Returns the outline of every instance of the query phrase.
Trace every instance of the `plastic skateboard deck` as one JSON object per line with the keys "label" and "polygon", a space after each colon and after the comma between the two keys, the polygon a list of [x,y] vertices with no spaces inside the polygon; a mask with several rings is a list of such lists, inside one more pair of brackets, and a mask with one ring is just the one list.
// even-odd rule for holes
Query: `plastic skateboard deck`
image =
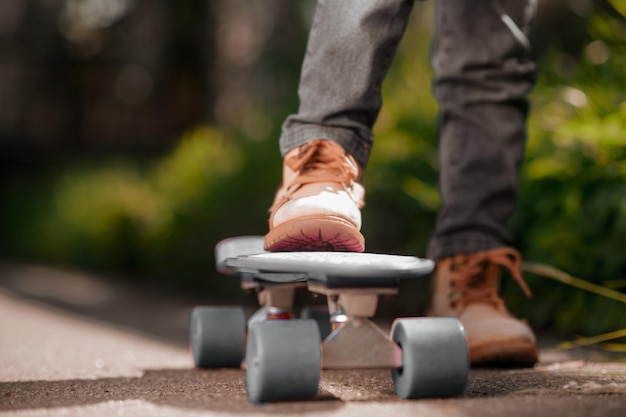
{"label": "plastic skateboard deck", "polygon": [[331,252],[268,252],[263,250],[263,236],[246,236],[227,239],[218,244],[216,251],[218,269],[222,272],[253,275],[257,280],[273,283],[283,283],[303,281],[311,281],[320,285],[356,287],[379,286],[395,286],[401,279],[415,278],[429,274],[434,269],[434,261],[410,256],[369,253]]}

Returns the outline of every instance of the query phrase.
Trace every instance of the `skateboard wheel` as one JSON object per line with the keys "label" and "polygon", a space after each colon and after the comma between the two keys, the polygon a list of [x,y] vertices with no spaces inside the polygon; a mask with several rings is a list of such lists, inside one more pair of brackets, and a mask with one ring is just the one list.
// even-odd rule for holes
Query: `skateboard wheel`
{"label": "skateboard wheel", "polygon": [[302,319],[313,319],[317,324],[319,328],[321,339],[324,340],[331,332],[331,317],[329,313],[328,308],[323,306],[317,306],[315,307],[304,307],[301,312],[300,317]]}
{"label": "skateboard wheel", "polygon": [[197,307],[192,310],[189,323],[189,340],[196,368],[239,368],[244,355],[245,316],[242,307]]}
{"label": "skateboard wheel", "polygon": [[398,319],[392,324],[391,337],[402,349],[402,368],[392,369],[392,377],[397,395],[402,398],[407,399],[437,397],[449,397],[463,394],[467,385],[469,374],[469,355],[464,328],[460,321],[455,318],[413,318],[409,319]]}
{"label": "skateboard wheel", "polygon": [[316,396],[318,389],[320,377],[321,359],[320,336],[317,324],[314,320],[286,320],[278,321],[255,322],[249,325],[246,353],[246,361],[247,371],[246,375],[248,395],[249,400],[254,403],[298,399],[308,399]]}

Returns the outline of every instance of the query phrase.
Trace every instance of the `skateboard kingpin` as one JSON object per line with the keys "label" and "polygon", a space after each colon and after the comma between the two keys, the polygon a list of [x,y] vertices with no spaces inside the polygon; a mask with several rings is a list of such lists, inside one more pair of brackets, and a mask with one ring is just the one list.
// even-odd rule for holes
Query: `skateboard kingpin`
{"label": "skateboard kingpin", "polygon": [[[218,243],[215,250],[216,267],[219,272],[240,277],[242,288],[256,291],[262,308],[246,322],[242,307],[195,307],[190,318],[190,344],[196,366],[200,368],[240,367],[245,355],[248,398],[255,403],[316,397],[321,369],[390,368],[396,393],[402,398],[447,397],[463,394],[469,377],[469,354],[463,325],[456,318],[404,318],[395,320],[389,336],[369,320],[375,315],[379,295],[397,295],[399,281],[427,276],[435,267],[432,261],[415,257],[366,253],[328,252],[266,252],[263,248],[263,236],[243,236],[224,240]],[[295,290],[301,287],[327,298],[329,313],[324,324],[312,319],[291,318]],[[323,338],[319,330],[332,321],[331,333]],[[315,310],[306,310],[303,315],[310,316]]]}

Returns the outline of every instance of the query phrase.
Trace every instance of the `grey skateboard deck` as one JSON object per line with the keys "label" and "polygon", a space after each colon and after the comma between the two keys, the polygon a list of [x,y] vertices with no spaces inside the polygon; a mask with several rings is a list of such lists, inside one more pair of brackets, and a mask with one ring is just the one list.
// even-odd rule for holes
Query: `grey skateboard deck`
{"label": "grey skateboard deck", "polygon": [[303,281],[308,280],[322,285],[333,286],[365,286],[396,285],[399,280],[419,277],[431,273],[434,267],[434,261],[411,256],[369,253],[333,252],[268,252],[263,249],[263,236],[244,236],[227,239],[219,243],[216,248],[216,259],[218,270],[229,273],[251,275],[261,281],[280,283]]}

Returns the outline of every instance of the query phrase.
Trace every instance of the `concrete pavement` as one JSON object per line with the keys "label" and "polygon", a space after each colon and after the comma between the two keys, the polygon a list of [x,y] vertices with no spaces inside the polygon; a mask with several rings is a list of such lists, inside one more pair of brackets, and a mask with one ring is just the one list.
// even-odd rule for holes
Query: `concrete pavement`
{"label": "concrete pavement", "polygon": [[463,398],[405,401],[395,397],[389,371],[323,371],[319,396],[315,400],[255,406],[247,403],[244,372],[240,370],[199,371],[194,369],[185,342],[187,315],[196,301],[140,291],[119,283],[113,283],[86,274],[47,268],[6,264],[0,267],[0,416],[105,416],[109,415],[156,416],[276,415],[351,416],[409,415],[414,416],[563,416],[574,417],[609,416],[616,417],[626,415],[626,362],[618,362],[622,357],[610,357],[590,349],[565,352],[542,348],[541,364],[533,369],[496,370],[478,369],[472,371],[469,389]]}

